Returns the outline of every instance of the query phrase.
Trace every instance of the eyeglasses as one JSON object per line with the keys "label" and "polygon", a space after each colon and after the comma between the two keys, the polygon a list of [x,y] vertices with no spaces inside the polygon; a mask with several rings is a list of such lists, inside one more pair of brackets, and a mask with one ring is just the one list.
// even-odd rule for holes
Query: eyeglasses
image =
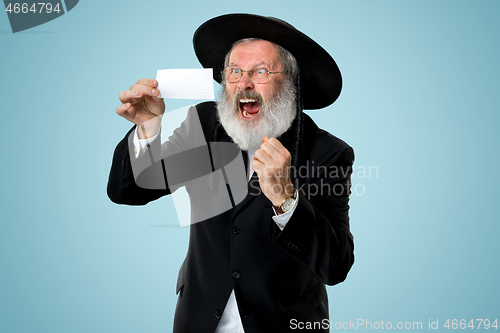
{"label": "eyeglasses", "polygon": [[266,68],[262,67],[251,70],[244,70],[237,67],[226,67],[223,72],[227,81],[231,83],[235,83],[239,82],[244,72],[247,72],[249,76],[254,83],[265,83],[270,75],[268,74],[275,74],[283,72],[269,72]]}

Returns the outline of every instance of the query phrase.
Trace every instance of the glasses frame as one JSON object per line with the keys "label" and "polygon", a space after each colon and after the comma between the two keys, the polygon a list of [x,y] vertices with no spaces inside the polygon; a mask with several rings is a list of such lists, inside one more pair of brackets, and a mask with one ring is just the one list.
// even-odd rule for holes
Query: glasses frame
{"label": "glasses frame", "polygon": [[[241,79],[244,73],[248,73],[249,78],[256,84],[260,84],[267,83],[269,78],[269,74],[272,74],[285,73],[280,71],[272,72],[268,71],[267,68],[263,67],[259,67],[254,69],[249,70],[245,70],[240,68],[236,66],[228,66],[227,68],[226,66],[222,72],[227,82],[232,83],[238,83]],[[227,69],[231,69],[229,68],[235,68],[240,70],[241,71],[239,79],[235,81],[231,81],[227,78],[225,73]],[[256,82],[251,78],[255,71],[256,71],[261,69],[263,69],[266,71],[267,75],[266,79],[264,81],[260,82]]]}

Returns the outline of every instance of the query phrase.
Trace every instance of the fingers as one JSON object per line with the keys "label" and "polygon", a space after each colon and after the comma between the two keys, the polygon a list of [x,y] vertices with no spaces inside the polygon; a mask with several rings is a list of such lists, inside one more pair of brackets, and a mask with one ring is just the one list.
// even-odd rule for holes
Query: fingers
{"label": "fingers", "polygon": [[255,156],[258,156],[259,160],[269,165],[271,161],[275,164],[283,166],[289,165],[291,160],[291,155],[287,149],[282,145],[280,141],[274,138],[270,139],[264,136],[262,139],[263,143],[260,148],[260,149],[256,151]]}
{"label": "fingers", "polygon": [[269,138],[266,136],[265,135],[262,139],[263,145],[266,144],[268,144],[272,146],[277,151],[284,155],[287,155],[288,151],[281,143],[280,141],[275,138]]}
{"label": "fingers", "polygon": [[154,101],[159,102],[163,99],[156,97],[159,95],[159,91],[157,88],[158,83],[156,80],[148,79],[141,79],[128,90],[127,91],[123,91],[119,94],[119,98],[122,103],[130,102],[134,104],[138,103],[139,99],[144,96],[148,96],[152,97]]}
{"label": "fingers", "polygon": [[157,81],[155,80],[150,80],[142,79],[132,86],[129,91],[135,92],[135,96],[140,97],[142,97],[142,95],[155,97],[159,95],[159,91],[157,88]]}
{"label": "fingers", "polygon": [[254,155],[254,160],[256,160],[260,162],[265,165],[273,165],[273,159],[271,155],[267,152],[261,148],[256,151]]}
{"label": "fingers", "polygon": [[132,103],[124,103],[116,108],[116,113],[126,119],[130,120],[129,114],[128,110],[129,111],[132,105],[130,104]]}
{"label": "fingers", "polygon": [[131,103],[125,103],[116,108],[117,113],[121,113],[125,112],[131,107]]}
{"label": "fingers", "polygon": [[136,84],[141,85],[143,85],[153,87],[157,87],[158,83],[156,80],[152,79],[139,79]]}
{"label": "fingers", "polygon": [[251,164],[251,167],[259,176],[262,169],[263,169],[265,165],[262,162],[255,158],[255,155],[254,158]]}
{"label": "fingers", "polygon": [[259,176],[263,175],[272,176],[282,176],[291,165],[291,155],[285,147],[275,138],[271,138],[263,137],[263,143],[260,148],[255,152],[254,159],[252,162],[252,169],[256,171]]}
{"label": "fingers", "polygon": [[155,102],[161,102],[162,99],[157,97],[159,93],[158,89],[154,89],[148,88],[144,86],[136,86],[134,85],[131,90],[120,92],[119,97],[120,101],[123,103],[131,102],[129,103],[135,104],[139,102],[142,97],[147,96],[151,96]]}
{"label": "fingers", "polygon": [[290,175],[291,155],[285,147],[277,139],[273,138],[263,137],[261,147],[255,153],[252,163],[252,168],[257,174],[259,178],[259,184],[265,196],[271,201],[273,205],[277,206],[282,203],[285,198],[292,195],[294,190],[294,186],[291,180]]}
{"label": "fingers", "polygon": [[158,83],[156,80],[150,79],[141,79],[129,89],[131,90],[129,91],[134,91],[137,97],[141,97],[141,95],[151,96],[155,97],[159,95],[159,90],[157,89]]}

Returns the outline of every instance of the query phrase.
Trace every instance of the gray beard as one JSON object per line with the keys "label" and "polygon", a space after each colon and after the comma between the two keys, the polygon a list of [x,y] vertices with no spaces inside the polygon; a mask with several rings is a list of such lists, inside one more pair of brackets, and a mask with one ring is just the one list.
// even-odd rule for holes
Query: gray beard
{"label": "gray beard", "polygon": [[[272,138],[276,138],[283,134],[291,125],[296,115],[296,90],[291,80],[286,79],[281,90],[267,103],[261,103],[259,119],[252,121],[245,121],[239,118],[239,97],[236,93],[233,99],[229,97],[226,91],[224,81],[221,89],[220,100],[217,104],[218,116],[220,122],[227,133],[236,144],[244,151],[254,151],[260,148],[263,135]],[[259,96],[261,101],[263,99]]]}

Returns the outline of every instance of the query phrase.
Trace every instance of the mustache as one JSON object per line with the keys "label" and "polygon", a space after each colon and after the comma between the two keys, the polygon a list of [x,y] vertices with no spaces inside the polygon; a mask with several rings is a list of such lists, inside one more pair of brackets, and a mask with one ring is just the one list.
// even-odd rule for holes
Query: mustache
{"label": "mustache", "polygon": [[259,105],[263,105],[263,100],[262,96],[258,93],[254,91],[244,91],[238,90],[234,95],[233,99],[236,106],[237,107],[239,107],[239,100],[242,99],[252,99],[256,100]]}

